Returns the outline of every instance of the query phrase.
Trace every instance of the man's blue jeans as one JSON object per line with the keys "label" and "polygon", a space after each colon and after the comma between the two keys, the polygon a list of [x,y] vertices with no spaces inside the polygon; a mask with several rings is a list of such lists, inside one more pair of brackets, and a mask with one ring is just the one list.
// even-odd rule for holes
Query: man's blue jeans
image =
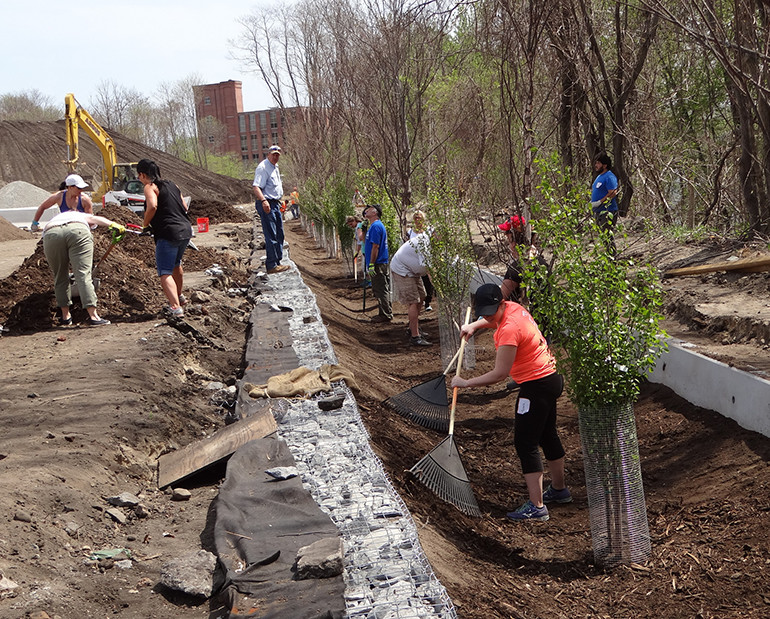
{"label": "man's blue jeans", "polygon": [[283,256],[283,250],[284,236],[283,223],[279,200],[268,199],[270,206],[270,213],[265,213],[261,202],[256,202],[255,207],[260,217],[265,242],[266,256],[266,262],[265,266],[268,271],[280,264]]}

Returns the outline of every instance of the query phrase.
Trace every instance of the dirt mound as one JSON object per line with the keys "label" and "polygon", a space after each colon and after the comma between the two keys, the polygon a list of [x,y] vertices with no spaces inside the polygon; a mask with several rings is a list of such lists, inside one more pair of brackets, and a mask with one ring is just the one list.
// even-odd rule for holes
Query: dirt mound
{"label": "dirt mound", "polygon": [[22,230],[4,218],[0,216],[0,242],[26,239],[30,238],[30,233]]}
{"label": "dirt mound", "polygon": [[[0,179],[6,183],[22,180],[51,192],[55,191],[68,172],[64,159],[68,156],[64,120],[52,122],[0,121],[0,161],[4,162],[0,170]],[[172,180],[179,185],[185,195],[190,195],[195,200],[209,200],[235,204],[252,201],[251,182],[232,178],[210,172],[181,160],[167,153],[147,147],[116,132],[110,131],[120,161],[137,161],[143,158],[153,159],[159,166],[163,177]],[[99,149],[89,138],[83,135],[79,142],[80,154],[79,173],[95,187],[101,179],[102,158]]]}
{"label": "dirt mound", "polygon": [[197,218],[208,218],[210,225],[226,222],[231,222],[238,223],[252,221],[253,217],[253,207],[249,205],[252,210],[252,214],[249,214],[242,210],[220,201],[202,199],[204,200],[193,200],[190,205],[189,214],[192,224],[196,223]]}
{"label": "dirt mound", "polygon": [[[111,320],[133,321],[146,320],[158,315],[165,302],[155,269],[154,246],[152,238],[129,233],[110,252],[96,271],[95,276],[101,279],[98,294],[99,313]],[[53,279],[40,241],[33,254],[9,277],[0,281],[0,323],[15,332],[36,331],[53,326],[58,315],[53,290]],[[201,271],[219,263],[233,287],[244,287],[248,281],[248,274],[233,256],[209,248],[187,249],[183,264],[186,271]],[[123,223],[142,224],[141,218],[125,207],[110,204],[102,213],[105,217]],[[111,235],[101,227],[94,231],[94,267],[111,247]],[[227,221],[227,215],[235,214],[240,218],[243,212],[210,201],[206,211],[212,219]],[[75,322],[85,320],[86,314],[77,301],[73,311]]]}
{"label": "dirt mound", "polygon": [[51,192],[45,190],[25,181],[13,181],[0,188],[0,208],[36,207],[50,196]]}

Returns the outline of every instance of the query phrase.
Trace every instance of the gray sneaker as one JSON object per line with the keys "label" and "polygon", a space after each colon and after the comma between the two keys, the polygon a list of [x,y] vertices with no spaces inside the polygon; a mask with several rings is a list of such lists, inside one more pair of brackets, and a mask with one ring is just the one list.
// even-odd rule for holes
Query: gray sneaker
{"label": "gray sneaker", "polygon": [[562,504],[572,502],[573,499],[568,488],[566,488],[559,490],[554,489],[550,484],[543,494],[543,503],[558,503]]}
{"label": "gray sneaker", "polygon": [[418,336],[409,338],[412,345],[421,346],[431,346],[432,344],[428,341],[421,335]]}

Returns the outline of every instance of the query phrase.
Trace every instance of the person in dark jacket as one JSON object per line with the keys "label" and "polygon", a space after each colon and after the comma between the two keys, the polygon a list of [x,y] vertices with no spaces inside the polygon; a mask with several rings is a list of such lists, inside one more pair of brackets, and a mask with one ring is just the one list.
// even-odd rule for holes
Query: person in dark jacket
{"label": "person in dark jacket", "polygon": [[181,317],[185,314],[181,305],[182,301],[183,277],[182,258],[192,236],[192,228],[187,212],[187,206],[182,197],[180,189],[171,181],[161,179],[160,169],[155,162],[148,159],[143,159],[137,163],[138,178],[144,184],[145,208],[143,227],[151,230],[155,240],[156,248],[155,254],[157,271],[161,281],[161,287],[169,303],[167,310],[172,316]]}

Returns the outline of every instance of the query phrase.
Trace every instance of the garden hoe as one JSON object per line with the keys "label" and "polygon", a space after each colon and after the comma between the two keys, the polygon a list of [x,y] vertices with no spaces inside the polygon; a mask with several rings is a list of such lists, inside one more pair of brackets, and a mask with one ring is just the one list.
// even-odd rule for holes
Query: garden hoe
{"label": "garden hoe", "polygon": [[402,393],[392,396],[383,403],[399,414],[424,427],[442,432],[447,431],[449,426],[449,403],[447,398],[446,377],[461,353],[459,348],[443,373],[439,376],[416,386]]}
{"label": "garden hoe", "polygon": [[[474,517],[482,516],[453,438],[454,420],[458,389],[454,387],[450,415],[448,436],[428,454],[409,470],[420,481],[445,501],[452,504],[465,514]],[[464,337],[461,342],[458,359],[456,375],[459,376],[466,341]],[[466,315],[465,324],[469,323],[471,309],[468,307]]]}

